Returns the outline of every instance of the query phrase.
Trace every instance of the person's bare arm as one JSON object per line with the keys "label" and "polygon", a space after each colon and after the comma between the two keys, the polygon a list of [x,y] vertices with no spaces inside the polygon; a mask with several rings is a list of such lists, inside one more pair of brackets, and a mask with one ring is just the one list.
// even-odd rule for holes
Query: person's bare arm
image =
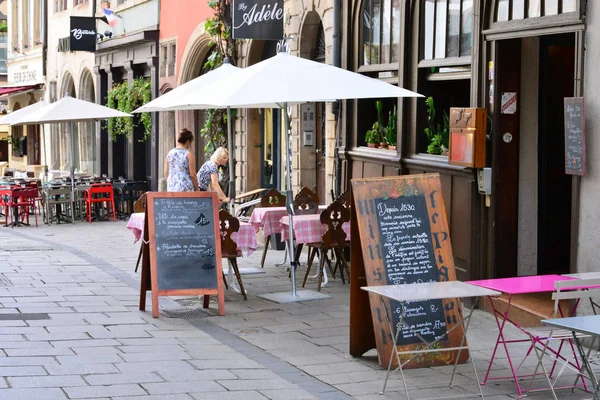
{"label": "person's bare arm", "polygon": [[168,178],[169,172],[169,168],[168,161],[169,160],[165,159],[164,168],[164,178]]}
{"label": "person's bare arm", "polygon": [[217,192],[218,198],[220,201],[224,202],[228,202],[230,201],[228,197],[224,194],[220,186],[218,179],[218,175],[219,174],[215,173],[211,175],[211,187],[213,191]]}
{"label": "person's bare arm", "polygon": [[195,170],[196,168],[194,155],[190,152],[188,152],[187,158],[188,160],[189,172],[195,191],[199,190],[198,186],[198,182]]}

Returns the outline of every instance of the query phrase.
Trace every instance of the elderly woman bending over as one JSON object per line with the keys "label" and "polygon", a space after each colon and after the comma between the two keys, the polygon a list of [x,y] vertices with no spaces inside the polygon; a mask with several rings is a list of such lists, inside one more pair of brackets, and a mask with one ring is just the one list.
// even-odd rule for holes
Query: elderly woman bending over
{"label": "elderly woman bending over", "polygon": [[201,166],[197,174],[198,186],[200,191],[206,191],[210,190],[216,192],[220,202],[229,202],[230,200],[223,192],[219,184],[218,172],[218,168],[227,164],[229,157],[229,151],[223,147],[219,147],[213,154],[210,159]]}

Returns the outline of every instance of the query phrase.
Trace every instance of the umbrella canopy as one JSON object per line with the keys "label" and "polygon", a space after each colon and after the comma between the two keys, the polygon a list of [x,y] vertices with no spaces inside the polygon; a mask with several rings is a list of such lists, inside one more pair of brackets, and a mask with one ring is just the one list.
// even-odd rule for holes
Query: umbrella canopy
{"label": "umbrella canopy", "polygon": [[164,110],[179,110],[209,108],[280,108],[286,105],[295,105],[310,102],[319,102],[346,99],[417,97],[424,97],[419,94],[382,81],[326,64],[316,62],[281,52],[275,56],[244,69],[221,80],[183,97],[174,98]]}
{"label": "umbrella canopy", "polygon": [[[221,65],[221,66],[194,79],[160,96],[154,100],[133,111],[133,113],[163,111],[164,107],[179,99],[201,90],[207,86],[231,77],[242,69],[234,66],[227,62]],[[196,108],[215,108],[214,106],[208,105],[204,105]]]}
{"label": "umbrella canopy", "polygon": [[87,101],[71,97],[67,95],[58,101],[40,109],[35,112],[23,117],[17,122],[9,125],[18,125],[60,123],[95,121],[118,117],[131,117],[131,115],[126,113]]}
{"label": "umbrella canopy", "polygon": [[0,119],[0,124],[7,125],[18,123],[21,119],[26,118],[31,114],[36,112],[49,105],[42,99],[42,100],[28,106],[12,112],[4,117]]}

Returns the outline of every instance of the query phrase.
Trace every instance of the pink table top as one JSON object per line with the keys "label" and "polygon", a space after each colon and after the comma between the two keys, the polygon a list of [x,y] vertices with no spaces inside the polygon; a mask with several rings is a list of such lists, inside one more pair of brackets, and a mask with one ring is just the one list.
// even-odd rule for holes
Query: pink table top
{"label": "pink table top", "polygon": [[[247,256],[249,256],[257,249],[256,230],[250,223],[240,222],[240,228],[238,232],[232,234],[232,239],[238,244],[238,250],[247,249]],[[134,244],[143,237],[144,227],[144,221],[145,213],[132,213],[126,227],[134,234]]]}
{"label": "pink table top", "polygon": [[528,276],[494,279],[468,281],[467,283],[486,288],[499,291],[510,295],[517,294],[552,292],[556,290],[554,285],[556,281],[574,280],[575,278],[554,274],[548,275]]}
{"label": "pink table top", "polygon": [[[287,216],[287,211],[286,207],[258,207],[253,210],[249,221],[257,230],[262,228],[264,237],[271,236],[269,235],[280,233],[282,228],[279,222],[282,217]],[[326,209],[327,205],[320,205],[318,209],[322,210]]]}
{"label": "pink table top", "polygon": [[[293,217],[294,234],[297,243],[318,243],[322,241],[322,236],[327,230],[327,225],[324,225],[320,220],[320,214],[313,214],[311,215],[298,215]],[[281,227],[282,239],[287,239],[289,232],[289,216],[283,216],[279,222]],[[346,239],[350,240],[350,223],[343,223],[342,228],[347,235]]]}

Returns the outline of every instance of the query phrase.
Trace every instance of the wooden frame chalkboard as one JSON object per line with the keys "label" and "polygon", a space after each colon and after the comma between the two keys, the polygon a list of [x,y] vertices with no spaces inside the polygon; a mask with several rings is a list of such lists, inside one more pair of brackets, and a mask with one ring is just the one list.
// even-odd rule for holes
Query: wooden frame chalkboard
{"label": "wooden frame chalkboard", "polygon": [[[384,306],[392,312],[392,323],[397,327],[401,311],[400,304],[387,299],[383,305],[379,296],[370,296],[359,287],[437,281],[449,281],[456,280],[453,257],[439,174],[423,174],[374,179],[352,179],[352,194],[353,200],[351,224],[352,255],[350,314],[350,353],[354,356],[361,356],[376,345],[380,365],[386,368],[389,364],[393,341],[385,316]],[[461,299],[412,302],[405,312],[405,321],[430,342],[441,337],[438,348],[458,347],[464,335],[460,326],[448,332],[462,320]],[[456,361],[458,351],[443,351],[416,357],[405,367],[410,368],[451,364]],[[399,351],[408,352],[422,348],[422,341],[407,329],[399,335],[397,345]],[[469,357],[468,352],[462,351],[459,362],[465,362]],[[391,362],[397,366],[397,361],[394,357]]]}
{"label": "wooden frame chalkboard", "polygon": [[566,174],[585,176],[586,172],[586,138],[585,121],[584,98],[580,97],[574,97],[572,98],[564,98],[564,113],[565,135],[565,170]]}
{"label": "wooden frame chalkboard", "polygon": [[158,296],[205,295],[204,306],[208,308],[208,295],[218,295],[218,315],[225,315],[222,273],[221,248],[217,197],[215,192],[148,192],[147,197],[146,233],[148,231],[150,284],[147,278],[148,268],[142,268],[142,296],[145,297],[145,291],[149,286],[152,291],[152,314],[156,319],[159,315]]}

